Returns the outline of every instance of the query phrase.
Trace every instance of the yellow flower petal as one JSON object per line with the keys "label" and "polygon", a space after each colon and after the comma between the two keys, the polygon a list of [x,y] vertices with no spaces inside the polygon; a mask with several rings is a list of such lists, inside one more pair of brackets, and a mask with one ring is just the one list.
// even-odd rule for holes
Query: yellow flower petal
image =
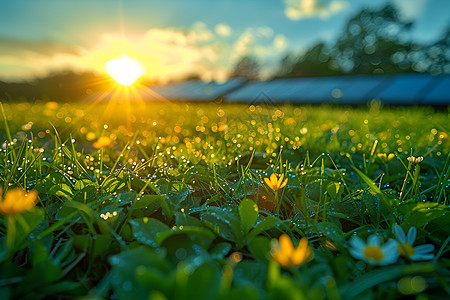
{"label": "yellow flower petal", "polygon": [[281,174],[281,175],[277,182],[277,186],[280,186],[281,182],[283,181],[284,175],[285,174]]}
{"label": "yellow flower petal", "polygon": [[288,257],[291,256],[294,250],[294,247],[291,239],[290,238],[287,234],[282,234],[279,239],[280,248],[282,253]]}
{"label": "yellow flower petal", "polygon": [[288,178],[286,178],[284,182],[279,186],[279,190],[280,189],[286,186],[287,182],[288,182]]}
{"label": "yellow flower petal", "polygon": [[265,183],[267,184],[269,188],[273,189],[273,187],[269,179],[268,178],[264,178]]}
{"label": "yellow flower petal", "polygon": [[272,184],[273,189],[275,189],[277,187],[278,183],[278,181],[275,174],[272,174],[270,178],[270,180]]}
{"label": "yellow flower petal", "polygon": [[19,188],[17,188],[7,191],[3,200],[0,200],[0,213],[7,215],[12,215],[20,213],[24,211],[24,210],[28,210],[35,206],[37,199],[37,192],[33,190],[27,193],[23,190]]}

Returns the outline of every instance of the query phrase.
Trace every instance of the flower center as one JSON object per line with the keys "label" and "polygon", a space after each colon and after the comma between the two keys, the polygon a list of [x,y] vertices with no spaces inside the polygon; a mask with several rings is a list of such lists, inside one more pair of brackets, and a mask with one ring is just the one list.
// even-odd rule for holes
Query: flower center
{"label": "flower center", "polygon": [[405,244],[398,244],[398,246],[397,246],[399,251],[402,256],[409,257],[415,254],[415,251],[413,247],[407,243],[403,243]]}
{"label": "flower center", "polygon": [[379,246],[366,246],[364,250],[363,254],[368,258],[374,259],[375,261],[379,261],[383,259],[384,256]]}

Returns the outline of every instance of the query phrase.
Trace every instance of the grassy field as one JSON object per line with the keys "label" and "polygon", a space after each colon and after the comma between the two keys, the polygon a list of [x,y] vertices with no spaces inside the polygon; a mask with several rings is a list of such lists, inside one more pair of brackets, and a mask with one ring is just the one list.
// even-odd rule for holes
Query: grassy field
{"label": "grassy field", "polygon": [[450,297],[449,249],[450,112],[427,107],[385,107],[376,100],[364,107],[252,104],[141,102],[80,103],[72,104],[37,101],[2,104],[0,179],[3,199],[0,203],[0,299],[19,298],[23,299],[83,297],[87,299],[377,299],[434,299]]}

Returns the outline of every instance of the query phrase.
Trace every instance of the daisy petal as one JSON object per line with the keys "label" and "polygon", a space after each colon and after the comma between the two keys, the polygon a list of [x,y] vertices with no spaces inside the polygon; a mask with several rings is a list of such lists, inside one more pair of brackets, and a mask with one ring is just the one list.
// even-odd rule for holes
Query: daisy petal
{"label": "daisy petal", "polygon": [[358,251],[362,252],[365,246],[364,241],[360,238],[358,236],[354,236],[349,240],[350,245]]}
{"label": "daisy petal", "polygon": [[415,254],[415,255],[408,257],[412,260],[430,260],[434,258],[434,254]]}
{"label": "daisy petal", "polygon": [[379,246],[381,242],[380,236],[379,238],[377,235],[373,234],[369,236],[367,240],[367,244],[371,246]]}
{"label": "daisy petal", "polygon": [[389,239],[383,246],[384,249],[389,252],[392,251],[394,251],[394,249],[397,249],[398,243],[397,241],[393,239]]}
{"label": "daisy petal", "polygon": [[408,232],[407,237],[407,242],[409,245],[413,245],[414,242],[416,238],[417,233],[417,229],[415,227],[411,227]]}
{"label": "daisy petal", "polygon": [[397,238],[400,242],[400,243],[404,244],[406,242],[406,238],[405,233],[401,226],[400,226],[396,224],[393,229],[394,229],[394,232]]}
{"label": "daisy petal", "polygon": [[352,247],[349,251],[351,255],[355,258],[360,260],[364,259],[365,256],[363,255],[362,251],[357,250],[353,248]]}
{"label": "daisy petal", "polygon": [[425,244],[421,245],[414,247],[416,254],[423,254],[434,251],[434,245],[430,244]]}

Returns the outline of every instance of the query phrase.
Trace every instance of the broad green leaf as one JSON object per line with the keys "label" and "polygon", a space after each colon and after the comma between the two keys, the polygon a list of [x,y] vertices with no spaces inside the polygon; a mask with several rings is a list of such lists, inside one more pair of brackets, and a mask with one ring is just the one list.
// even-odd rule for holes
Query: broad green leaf
{"label": "broad green leaf", "polygon": [[356,279],[355,282],[346,286],[342,287],[341,292],[343,299],[352,299],[372,288],[385,282],[391,281],[399,278],[402,276],[419,273],[428,273],[435,272],[435,268],[433,264],[427,262],[425,263],[417,263],[409,265],[401,265],[387,266],[380,269],[375,270],[365,274]]}
{"label": "broad green leaf", "polygon": [[21,242],[29,236],[37,227],[42,221],[44,218],[44,211],[38,207],[34,207],[32,210],[24,212],[16,216],[16,228],[14,242],[15,246],[19,246]]}
{"label": "broad green leaf", "polygon": [[171,265],[165,260],[163,254],[157,254],[147,247],[140,247],[125,251],[109,258],[109,261],[112,267],[109,278],[111,286],[114,292],[114,296],[118,299],[147,299],[153,285],[147,283],[146,277],[147,271],[152,270],[156,270],[158,275],[161,275],[162,279],[166,279],[163,274],[170,274],[173,269]]}
{"label": "broad green leaf", "polygon": [[154,202],[158,202],[166,199],[166,196],[162,195],[149,195],[145,194],[147,195],[142,195],[139,200],[137,200],[135,204],[134,209],[138,209],[141,208],[146,207],[154,203]]}
{"label": "broad green leaf", "polygon": [[222,271],[219,265],[214,263],[205,263],[196,269],[188,278],[186,294],[186,299],[207,300],[213,299],[217,299],[219,292],[221,275]]}
{"label": "broad green leaf", "polygon": [[256,224],[252,230],[250,232],[247,237],[248,241],[249,240],[255,237],[259,234],[266,230],[267,230],[275,226],[279,220],[276,218],[272,216],[269,216],[262,218],[259,220],[257,220]]}
{"label": "broad green leaf", "polygon": [[270,245],[271,241],[267,237],[261,236],[257,236],[249,241],[248,244],[248,250],[249,248],[251,254],[257,259],[261,260],[262,261],[267,261],[269,252],[270,252],[271,247]]}
{"label": "broad green leaf", "polygon": [[158,235],[162,234],[170,230],[168,226],[160,221],[153,218],[149,218],[145,217],[145,218],[136,219],[129,221],[132,226],[133,232],[134,237],[140,242],[144,244],[149,245],[153,247],[157,247],[158,245],[157,239]]}
{"label": "broad green leaf", "polygon": [[244,232],[244,233],[248,233],[254,224],[258,216],[258,206],[251,200],[246,198],[242,200],[239,206],[239,211],[241,222]]}
{"label": "broad green leaf", "polygon": [[166,231],[160,233],[155,237],[158,244],[160,245],[168,238],[172,236],[177,235],[183,234],[188,236],[189,238],[207,249],[211,243],[217,236],[210,230],[204,227],[188,226],[181,226],[174,230]]}

